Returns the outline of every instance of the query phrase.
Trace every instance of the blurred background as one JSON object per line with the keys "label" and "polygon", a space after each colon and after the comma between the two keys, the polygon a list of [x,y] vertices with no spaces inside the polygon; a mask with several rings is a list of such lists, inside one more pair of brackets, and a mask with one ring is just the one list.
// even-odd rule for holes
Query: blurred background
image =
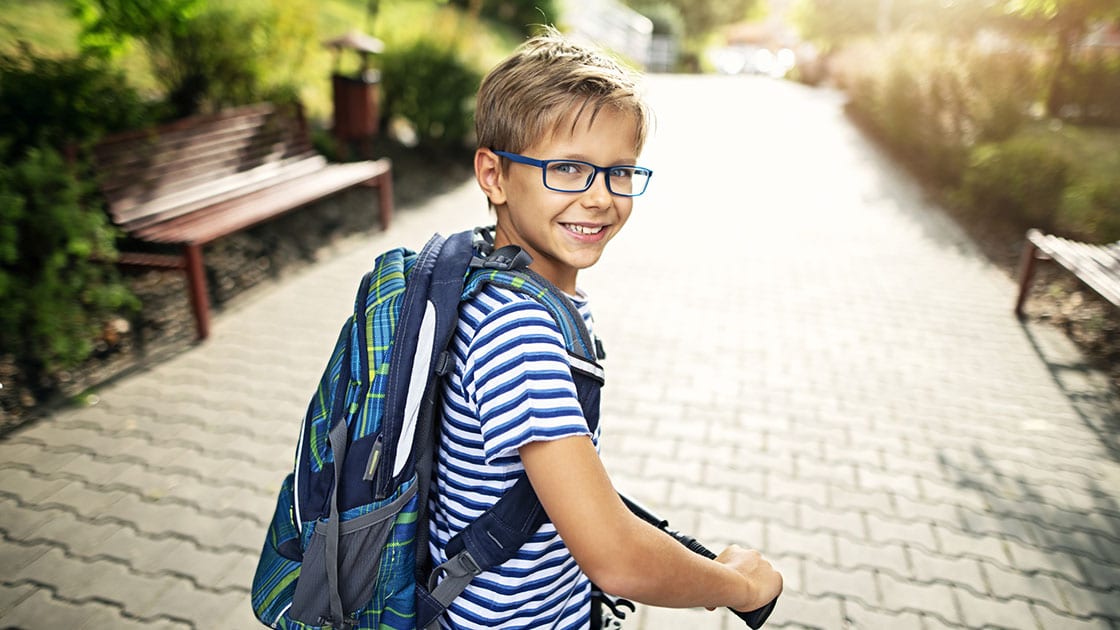
{"label": "blurred background", "polygon": [[[842,92],[851,119],[909,169],[997,264],[1012,274],[1026,228],[1035,227],[1097,244],[1120,238],[1120,3],[1111,0],[480,0],[7,0],[0,12],[0,381],[0,431],[27,421],[45,404],[70,399],[157,351],[191,342],[177,276],[119,271],[112,263],[122,235],[108,221],[87,164],[89,148],[103,135],[258,101],[302,104],[318,150],[335,161],[389,155],[397,165],[398,195],[405,203],[439,188],[432,182],[468,179],[474,93],[484,72],[541,24],[554,24],[572,36],[600,44],[643,72],[763,76]],[[322,244],[360,227],[338,217],[305,231],[287,222],[213,245],[213,300],[217,305],[284,268],[313,260]],[[1120,384],[1120,326],[1113,308],[1057,273],[1039,283],[1028,316],[1058,324]],[[356,152],[340,132],[339,81],[357,86],[373,114],[369,143]]]}

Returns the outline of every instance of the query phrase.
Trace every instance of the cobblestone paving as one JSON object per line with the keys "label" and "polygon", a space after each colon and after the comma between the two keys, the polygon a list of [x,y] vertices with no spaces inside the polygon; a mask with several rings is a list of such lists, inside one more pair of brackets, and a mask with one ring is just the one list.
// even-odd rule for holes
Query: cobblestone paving
{"label": "cobblestone paving", "polygon": [[[649,84],[659,123],[643,161],[656,171],[650,196],[640,200],[628,227],[585,279],[609,353],[603,454],[617,485],[715,548],[733,541],[760,547],[782,568],[787,587],[768,628],[1013,628],[1017,629],[1120,628],[1120,403],[1065,339],[1051,330],[1021,326],[1011,313],[1014,283],[984,261],[962,233],[922,197],[921,191],[845,122],[837,94],[762,79],[654,76]],[[253,628],[247,590],[280,479],[291,464],[298,422],[361,274],[378,251],[488,221],[481,194],[468,184],[417,208],[404,209],[392,230],[346,243],[336,256],[218,313],[210,342],[102,388],[96,405],[61,412],[0,440],[0,628]],[[742,623],[725,612],[641,609],[625,628],[739,628]]]}

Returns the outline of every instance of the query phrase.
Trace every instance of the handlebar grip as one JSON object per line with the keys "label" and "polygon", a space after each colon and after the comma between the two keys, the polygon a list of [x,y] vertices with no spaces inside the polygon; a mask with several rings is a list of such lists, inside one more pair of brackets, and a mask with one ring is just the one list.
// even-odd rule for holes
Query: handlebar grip
{"label": "handlebar grip", "polygon": [[[776,598],[760,608],[749,612],[744,612],[729,608],[728,610],[744,621],[752,630],[758,630],[766,621],[775,607],[777,599]],[[710,559],[714,559],[718,556],[708,549],[693,537],[666,529],[669,534],[679,542],[693,552]]]}
{"label": "handlebar grip", "polygon": [[[671,529],[667,520],[658,517],[644,507],[628,497],[620,494],[620,498],[630,511],[646,522],[656,527],[671,536],[694,553],[714,560],[717,556],[694,538]],[[766,621],[775,607],[777,598],[760,608],[753,611],[743,612],[728,608],[734,614],[741,619],[753,630],[758,630]]]}

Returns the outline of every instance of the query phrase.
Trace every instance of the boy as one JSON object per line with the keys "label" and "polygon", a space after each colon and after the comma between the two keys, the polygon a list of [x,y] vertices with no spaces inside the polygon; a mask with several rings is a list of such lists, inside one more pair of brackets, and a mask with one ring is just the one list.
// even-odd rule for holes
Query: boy
{"label": "boy", "polygon": [[[456,365],[444,388],[443,421],[429,548],[435,565],[448,559],[442,549],[451,537],[493,504],[524,470],[550,519],[511,561],[476,577],[441,619],[441,627],[587,628],[590,617],[592,581],[606,593],[657,606],[756,609],[779,595],[782,578],[758,552],[729,546],[714,562],[695,554],[631,514],[620,500],[598,456],[597,439],[589,430],[575,392],[562,335],[546,308],[527,296],[489,285],[475,298],[463,303],[453,345]],[[533,257],[531,268],[570,296],[590,326],[591,319],[586,298],[577,288],[577,272],[593,265],[630,216],[634,198],[643,192],[651,172],[635,165],[646,136],[649,115],[633,78],[609,58],[569,42],[551,30],[527,42],[489,74],[479,89],[476,116],[478,144],[474,163],[477,179],[497,217],[493,246],[518,245]]]}

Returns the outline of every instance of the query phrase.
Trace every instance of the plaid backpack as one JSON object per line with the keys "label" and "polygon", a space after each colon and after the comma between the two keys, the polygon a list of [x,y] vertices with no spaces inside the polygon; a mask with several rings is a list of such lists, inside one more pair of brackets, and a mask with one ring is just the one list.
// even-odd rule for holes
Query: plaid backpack
{"label": "plaid backpack", "polygon": [[509,559],[548,518],[524,474],[494,507],[450,541],[446,550],[450,561],[429,569],[427,509],[439,428],[438,415],[442,378],[454,365],[448,347],[457,324],[459,304],[490,283],[531,295],[549,310],[565,338],[579,400],[592,432],[598,424],[601,350],[568,297],[528,268],[530,257],[514,245],[492,251],[490,231],[481,229],[444,238],[436,234],[418,254],[401,248],[381,254],[360,284],[353,315],[346,320],[303,421],[293,472],[284,479],[252,584],[251,603],[258,620],[273,628],[429,628],[476,575]]}

